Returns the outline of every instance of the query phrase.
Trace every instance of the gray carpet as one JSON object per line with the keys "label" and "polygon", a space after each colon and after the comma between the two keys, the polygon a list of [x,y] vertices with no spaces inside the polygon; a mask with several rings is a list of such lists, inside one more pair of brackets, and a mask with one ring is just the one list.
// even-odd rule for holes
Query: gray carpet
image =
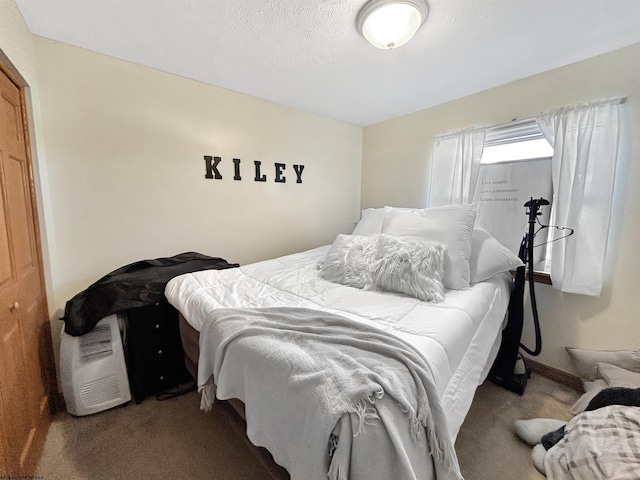
{"label": "gray carpet", "polygon": [[[264,460],[264,453],[258,455],[248,444],[242,432],[243,425],[227,403],[218,403],[209,415],[200,411],[198,393],[192,392],[183,396],[160,402],[152,398],[138,404],[134,403],[87,417],[73,417],[65,413],[57,414],[47,437],[43,454],[36,473],[45,480],[179,479],[247,479],[283,478],[282,471]],[[545,478],[533,468],[530,456],[531,449],[517,438],[513,432],[514,421],[523,418],[549,417],[567,420],[571,418],[568,409],[578,396],[577,392],[533,373],[524,397],[511,393],[487,382],[479,388],[470,412],[460,431],[456,445],[463,474],[466,480],[537,480]]]}

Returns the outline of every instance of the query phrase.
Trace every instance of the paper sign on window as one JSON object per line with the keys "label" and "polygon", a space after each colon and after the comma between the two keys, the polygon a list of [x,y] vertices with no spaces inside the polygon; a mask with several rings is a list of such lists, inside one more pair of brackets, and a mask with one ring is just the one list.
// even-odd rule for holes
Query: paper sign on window
{"label": "paper sign on window", "polygon": [[[525,232],[528,227],[526,211],[524,203],[532,197],[552,200],[551,165],[551,159],[537,159],[524,161],[508,162],[493,164],[483,164],[480,168],[476,197],[480,202],[476,225],[487,230],[504,245],[514,252],[518,254],[520,243]],[[549,222],[550,206],[544,208],[538,220],[546,226]],[[546,248],[537,248],[534,252],[536,263],[543,261],[545,257]],[[547,230],[542,231],[539,240],[536,236],[535,244],[545,243],[547,238]]]}

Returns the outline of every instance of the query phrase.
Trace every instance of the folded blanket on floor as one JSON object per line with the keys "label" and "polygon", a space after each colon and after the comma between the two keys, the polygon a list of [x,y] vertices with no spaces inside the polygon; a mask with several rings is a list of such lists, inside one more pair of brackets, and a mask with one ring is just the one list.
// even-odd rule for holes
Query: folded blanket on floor
{"label": "folded blanket on floor", "polygon": [[544,463],[547,477],[551,480],[636,480],[640,478],[640,407],[613,405],[582,413],[575,417],[566,425],[564,438],[546,452]]}
{"label": "folded blanket on floor", "polygon": [[[406,426],[414,443],[426,440],[424,455],[431,453],[438,478],[461,479],[457,458],[447,429],[445,416],[427,363],[422,355],[406,342],[381,330],[334,314],[302,308],[266,308],[262,309],[219,309],[212,312],[212,320],[201,329],[198,377],[203,409],[211,408],[215,394],[220,398],[238,397],[245,402],[248,433],[267,445],[275,460],[289,470],[292,478],[319,479],[346,479],[350,466],[351,448],[341,448],[340,442],[329,460],[329,439],[332,431],[345,415],[355,424],[353,442],[359,441],[364,430],[385,429],[377,414],[376,405],[383,397],[393,399],[405,416]],[[252,427],[254,412],[261,410],[276,419],[268,432],[261,432]],[[372,462],[405,462],[404,456],[380,450],[367,452]],[[257,421],[264,427],[264,418]],[[404,469],[398,464],[398,473]]]}

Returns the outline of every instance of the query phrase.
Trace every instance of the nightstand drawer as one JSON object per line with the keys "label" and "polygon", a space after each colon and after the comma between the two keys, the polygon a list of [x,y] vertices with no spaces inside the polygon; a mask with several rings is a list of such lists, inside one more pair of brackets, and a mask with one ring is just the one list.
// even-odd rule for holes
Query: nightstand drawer
{"label": "nightstand drawer", "polygon": [[125,339],[129,374],[129,381],[134,399],[138,402],[149,396],[154,395],[171,388],[191,378],[184,364],[184,355],[180,339],[177,310],[165,300],[151,306],[127,310],[127,326]]}

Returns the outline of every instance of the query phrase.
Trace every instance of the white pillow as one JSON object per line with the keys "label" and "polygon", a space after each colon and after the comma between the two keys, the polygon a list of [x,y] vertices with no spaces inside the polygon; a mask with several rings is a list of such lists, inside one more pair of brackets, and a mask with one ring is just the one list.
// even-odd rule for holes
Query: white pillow
{"label": "white pillow", "polygon": [[439,302],[443,300],[444,288],[442,281],[444,271],[445,245],[435,242],[428,242],[418,237],[403,237],[385,234],[379,234],[378,236],[376,261],[372,264],[370,270],[373,289],[405,294],[424,301],[433,302]]}
{"label": "white pillow", "polygon": [[524,265],[520,258],[514,253],[502,244],[485,230],[479,227],[475,227],[473,232],[472,241],[470,263],[470,284],[484,281],[500,273],[509,271]]}
{"label": "white pillow", "polygon": [[375,261],[377,249],[377,236],[360,236],[339,234],[336,238],[324,259],[318,263],[319,277],[328,281],[362,289],[371,288],[371,276],[369,272],[370,265]]}
{"label": "white pillow", "polygon": [[464,206],[432,208],[416,211],[401,212],[384,218],[382,232],[391,234],[413,236],[430,241],[443,243],[447,248],[444,264],[444,274],[443,283],[446,288],[457,290],[469,287],[470,281],[470,268],[469,261],[471,254],[471,242],[477,210],[476,205],[464,205]]}
{"label": "white pillow", "polygon": [[353,230],[352,235],[368,235],[380,233],[382,229],[382,224],[385,217],[386,213],[384,208],[368,208],[370,209],[363,210],[361,219]]}
{"label": "white pillow", "polygon": [[398,213],[410,211],[421,211],[424,209],[415,209],[400,207],[394,207],[386,206],[382,208],[369,208],[361,212],[361,219],[353,230],[352,235],[369,235],[381,233],[384,219]]}

